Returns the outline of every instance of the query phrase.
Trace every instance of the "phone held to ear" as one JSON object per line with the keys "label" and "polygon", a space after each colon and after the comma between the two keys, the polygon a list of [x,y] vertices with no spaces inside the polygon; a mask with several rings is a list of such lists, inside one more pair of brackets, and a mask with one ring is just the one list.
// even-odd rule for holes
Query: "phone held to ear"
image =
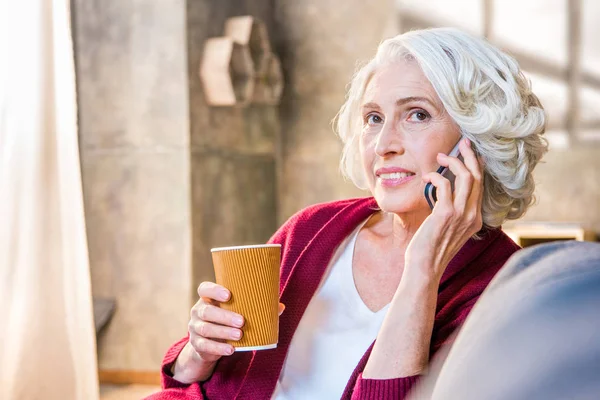
{"label": "phone held to ear", "polygon": [[[424,192],[425,197],[431,209],[433,209],[437,199],[436,187],[430,182],[426,184]],[[454,191],[454,185],[455,177],[448,167],[440,166],[436,172],[447,178],[451,184],[452,191]],[[462,161],[463,159],[460,153],[459,146],[460,142],[463,138],[462,134],[460,139],[448,155],[452,157],[458,157]]]}

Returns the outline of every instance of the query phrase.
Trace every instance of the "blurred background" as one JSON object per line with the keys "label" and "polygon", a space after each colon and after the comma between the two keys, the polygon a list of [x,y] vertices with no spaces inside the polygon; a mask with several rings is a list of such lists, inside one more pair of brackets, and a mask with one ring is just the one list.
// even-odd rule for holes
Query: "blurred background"
{"label": "blurred background", "polygon": [[[210,251],[211,247],[265,242],[283,221],[301,208],[317,202],[367,195],[343,180],[338,169],[341,145],[330,124],[343,102],[345,90],[358,64],[373,56],[380,40],[412,29],[453,26],[484,36],[518,59],[549,115],[547,136],[551,149],[536,171],[538,202],[523,219],[504,227],[522,245],[560,238],[595,240],[600,229],[600,40],[600,2],[593,0],[301,0],[71,0],[70,16],[76,83],[79,148],[91,285],[96,323],[98,367],[102,399],[138,398],[157,389],[161,359],[171,343],[185,335],[190,309],[195,302],[198,283],[213,279]],[[284,88],[268,101],[243,100],[249,77],[234,57],[221,76],[211,67],[206,44],[209,38],[225,36],[229,18],[250,15],[253,29],[248,46],[255,63],[257,50],[280,62],[270,79]],[[235,88],[234,104],[216,106],[211,96],[219,96],[220,79],[230,79]],[[223,91],[231,89],[225,81]]]}

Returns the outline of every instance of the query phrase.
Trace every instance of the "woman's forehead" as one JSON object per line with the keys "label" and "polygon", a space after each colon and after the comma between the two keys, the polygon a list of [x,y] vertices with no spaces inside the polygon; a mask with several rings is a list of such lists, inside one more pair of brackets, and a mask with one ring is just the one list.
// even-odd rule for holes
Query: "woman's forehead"
{"label": "woman's forehead", "polygon": [[391,101],[396,102],[404,98],[426,98],[432,103],[441,103],[433,87],[416,62],[400,60],[395,62],[386,64],[377,69],[367,84],[362,103],[375,103],[383,101]]}

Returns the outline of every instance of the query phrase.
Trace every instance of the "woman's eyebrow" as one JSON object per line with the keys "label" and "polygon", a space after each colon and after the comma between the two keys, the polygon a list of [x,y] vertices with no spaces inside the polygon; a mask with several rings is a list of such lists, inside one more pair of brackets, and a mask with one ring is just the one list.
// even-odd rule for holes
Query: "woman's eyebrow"
{"label": "woman's eyebrow", "polygon": [[363,104],[361,108],[364,110],[367,109],[371,109],[380,110],[380,106],[376,103],[372,102],[367,103]]}
{"label": "woman's eyebrow", "polygon": [[415,96],[411,96],[407,97],[401,98],[396,101],[396,107],[400,106],[413,102],[424,102],[429,104],[433,107],[435,107],[435,104],[429,99],[425,97]]}
{"label": "woman's eyebrow", "polygon": [[[406,104],[416,102],[426,103],[430,105],[435,108],[437,108],[435,104],[427,97],[415,96],[411,96],[407,97],[401,98],[396,101],[396,108]],[[369,102],[362,105],[361,110],[380,110],[381,108],[377,103]]]}

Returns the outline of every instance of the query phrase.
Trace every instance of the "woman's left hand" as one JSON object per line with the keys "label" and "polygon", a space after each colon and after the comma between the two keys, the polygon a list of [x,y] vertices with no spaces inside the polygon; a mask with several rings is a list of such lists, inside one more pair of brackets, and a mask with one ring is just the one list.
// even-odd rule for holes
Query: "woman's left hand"
{"label": "woman's left hand", "polygon": [[482,217],[483,179],[482,166],[471,146],[469,139],[463,137],[459,146],[464,163],[460,159],[440,153],[437,158],[439,164],[449,168],[456,177],[454,193],[448,179],[436,172],[429,173],[422,178],[426,182],[430,182],[436,187],[438,199],[431,214],[426,218],[413,237],[406,251],[405,258],[405,267],[403,279],[424,278],[438,283],[448,264],[466,242],[483,227]]}

